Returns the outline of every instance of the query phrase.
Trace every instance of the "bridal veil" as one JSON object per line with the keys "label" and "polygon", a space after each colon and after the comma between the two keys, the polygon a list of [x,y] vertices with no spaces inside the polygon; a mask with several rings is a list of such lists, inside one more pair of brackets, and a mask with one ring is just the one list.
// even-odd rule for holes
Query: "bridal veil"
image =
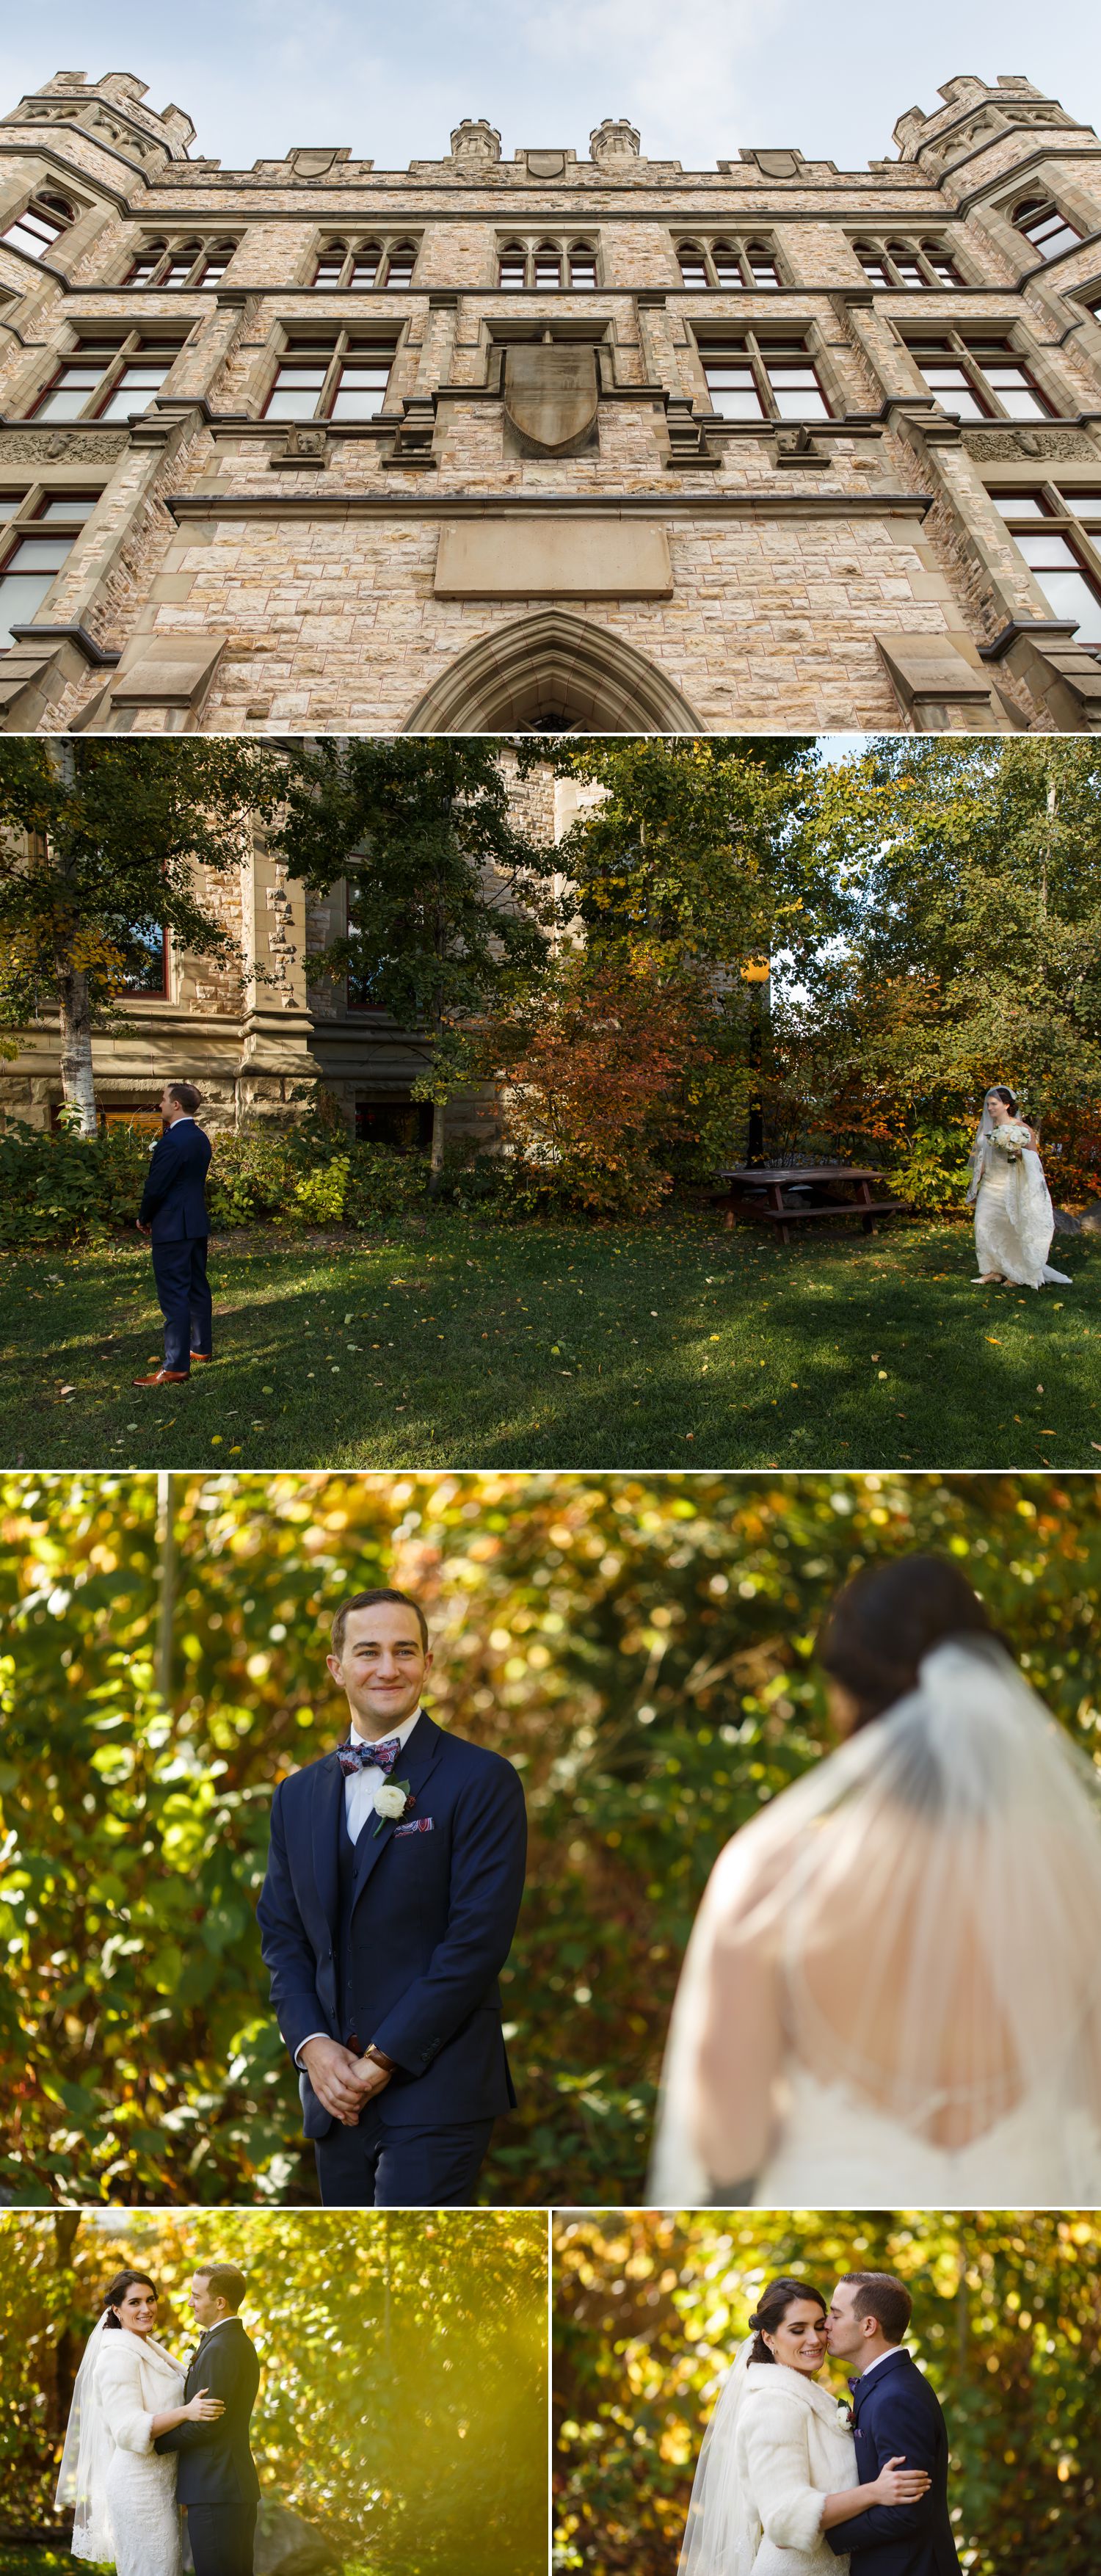
{"label": "bridal veil", "polygon": [[69,2415],[55,2501],[58,2511],[74,2508],[73,2556],[100,2562],[114,2562],[115,2544],[106,2501],[106,2478],[114,2448],[95,2384],[95,2373],[107,2320],[102,2315],[90,2336],[79,2367]]}
{"label": "bridal veil", "polygon": [[749,2576],[761,2537],[761,2526],[738,2472],[736,2434],[738,2412],[746,2390],[755,2337],[751,2334],[739,2347],[706,2428],[697,2465],[677,2576]]}
{"label": "bridal veil", "polygon": [[[917,1687],[849,1739],[737,1833],[718,1859],[694,1924],[671,2021],[650,2189],[655,2202],[682,2207],[714,2200],[740,2169],[720,2171],[700,2140],[716,2138],[716,2085],[729,2102],[755,2085],[769,2089],[761,2125],[782,2126],[784,2069],[802,2068],[918,2139],[971,2144],[1023,2103],[1039,2102],[1054,2134],[1096,2133],[1101,2121],[1101,1781],[995,1640],[971,1636],[939,1644],[921,1663]],[[770,2067],[755,2049],[754,2019],[739,2007],[747,1960],[756,1980],[764,1969],[777,2034]]]}

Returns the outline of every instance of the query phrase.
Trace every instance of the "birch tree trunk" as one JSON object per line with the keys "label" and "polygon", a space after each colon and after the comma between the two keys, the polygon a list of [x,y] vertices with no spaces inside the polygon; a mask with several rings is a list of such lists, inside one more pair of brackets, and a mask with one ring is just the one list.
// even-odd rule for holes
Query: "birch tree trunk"
{"label": "birch tree trunk", "polygon": [[65,1106],[78,1114],[80,1135],[94,1136],[97,1131],[92,1055],[92,1025],[87,972],[61,963],[58,974],[58,984],[61,1028],[61,1078]]}

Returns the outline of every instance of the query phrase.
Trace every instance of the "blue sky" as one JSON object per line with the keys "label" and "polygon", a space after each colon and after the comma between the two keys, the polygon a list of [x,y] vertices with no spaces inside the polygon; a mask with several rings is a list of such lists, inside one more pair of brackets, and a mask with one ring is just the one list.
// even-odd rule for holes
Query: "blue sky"
{"label": "blue sky", "polygon": [[62,67],[127,70],[148,82],[151,106],[179,103],[198,126],[198,149],[235,168],[299,145],[342,145],[388,169],[447,151],[450,128],[464,115],[486,115],[500,128],[507,157],[519,146],[587,148],[589,130],[606,115],[629,115],[641,129],[644,150],[705,168],[747,146],[792,146],[853,168],[892,153],[891,127],[912,104],[932,109],[939,84],[959,72],[1023,74],[1101,127],[1101,13],[1076,0],[1042,11],[1030,0],[926,0],[906,8],[859,0],[692,0],[680,9],[663,0],[453,0],[422,0],[396,8],[386,0],[190,0],[187,8],[156,14],[145,0],[51,0],[50,9],[9,10],[0,52],[4,109]]}

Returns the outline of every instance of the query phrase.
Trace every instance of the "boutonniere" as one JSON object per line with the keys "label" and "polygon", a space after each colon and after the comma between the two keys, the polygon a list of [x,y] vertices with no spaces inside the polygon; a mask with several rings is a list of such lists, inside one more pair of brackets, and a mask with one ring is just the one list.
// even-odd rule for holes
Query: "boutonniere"
{"label": "boutonniere", "polygon": [[839,2428],[848,2431],[852,2430],[854,2423],[854,2413],[852,2405],[847,2399],[837,2398],[837,2417]]}
{"label": "boutonniere", "polygon": [[385,1822],[400,1820],[409,1812],[415,1801],[408,1782],[387,1779],[381,1782],[375,1793],[376,1824],[374,1830],[375,1838],[382,1829]]}

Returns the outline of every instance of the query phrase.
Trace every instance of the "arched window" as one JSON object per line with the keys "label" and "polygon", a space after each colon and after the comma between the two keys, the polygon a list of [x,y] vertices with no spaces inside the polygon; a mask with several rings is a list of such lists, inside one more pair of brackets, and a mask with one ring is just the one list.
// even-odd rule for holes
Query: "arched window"
{"label": "arched window", "polygon": [[678,256],[683,286],[694,290],[707,288],[709,282],[704,254],[697,244],[683,243],[678,246]]}
{"label": "arched window", "polygon": [[377,242],[372,241],[358,247],[352,257],[350,265],[346,272],[344,282],[361,289],[368,290],[380,285],[383,256],[381,245]]}
{"label": "arched window", "polygon": [[137,254],[124,282],[128,284],[141,285],[152,283],[167,255],[167,246],[164,241],[157,241],[148,245]]}
{"label": "arched window", "polygon": [[167,266],[157,282],[171,288],[187,286],[202,257],[202,243],[192,239],[170,252]]}
{"label": "arched window", "polygon": [[1069,223],[1052,200],[1035,200],[1029,199],[1017,205],[1012,216],[1016,226],[1045,259],[1049,260],[1077,247],[1082,237],[1076,228]]}
{"label": "arched window", "polygon": [[927,283],[918,256],[907,244],[892,240],[887,246],[887,253],[900,283],[907,288],[923,289]]}
{"label": "arched window", "polygon": [[572,289],[590,291],[596,288],[596,253],[589,244],[577,243],[571,246],[569,254],[569,282]]}
{"label": "arched window", "polygon": [[346,244],[342,241],[335,241],[325,245],[319,255],[313,281],[315,287],[338,287],[341,283],[344,269],[348,254]]}
{"label": "arched window", "polygon": [[2,237],[8,246],[36,259],[41,259],[53,248],[60,237],[75,222],[75,211],[69,201],[53,194],[43,194],[33,199],[22,214],[7,226]]}
{"label": "arched window", "polygon": [[407,242],[396,246],[389,254],[386,266],[385,284],[388,288],[405,289],[410,286],[416,259],[416,247]]}
{"label": "arched window", "polygon": [[890,288],[892,281],[882,256],[872,245],[860,242],[855,245],[856,251],[869,283],[875,287]]}
{"label": "arched window", "polygon": [[740,288],[743,282],[740,260],[736,251],[727,242],[718,242],[713,246],[712,257],[715,273],[720,287]]}
{"label": "arched window", "polygon": [[523,290],[526,285],[526,257],[523,247],[516,243],[510,243],[500,254],[498,280],[499,287],[506,290]]}
{"label": "arched window", "polygon": [[754,289],[780,289],[782,281],[774,255],[761,243],[754,241],[747,244],[746,255]]}
{"label": "arched window", "polygon": [[963,280],[950,254],[939,244],[926,240],[920,244],[921,252],[928,269],[940,284],[954,288],[961,287]]}
{"label": "arched window", "polygon": [[534,265],[536,288],[543,291],[555,290],[561,286],[561,260],[558,248],[554,244],[543,243],[536,249]]}
{"label": "arched window", "polygon": [[221,282],[237,247],[235,241],[225,241],[215,245],[207,257],[195,282],[202,285],[204,289],[215,289]]}

